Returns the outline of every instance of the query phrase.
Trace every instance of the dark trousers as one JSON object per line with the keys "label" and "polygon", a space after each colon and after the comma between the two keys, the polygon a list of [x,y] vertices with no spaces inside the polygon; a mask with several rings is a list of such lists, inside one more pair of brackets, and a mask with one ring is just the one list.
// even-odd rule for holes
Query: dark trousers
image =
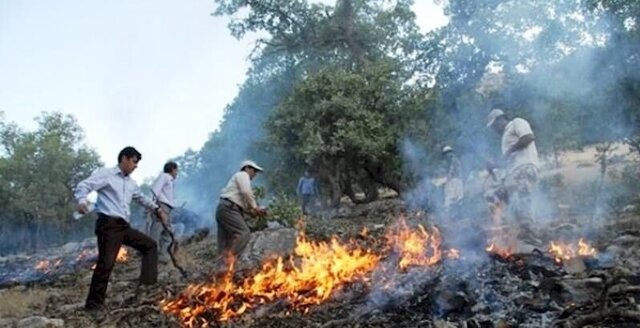
{"label": "dark trousers", "polygon": [[216,211],[218,249],[219,261],[218,266],[227,267],[228,256],[237,257],[244,250],[250,239],[250,230],[244,218],[244,213],[240,207],[228,200],[221,199]]}
{"label": "dark trousers", "polygon": [[302,194],[302,202],[301,206],[303,214],[308,214],[310,205],[314,204],[313,203],[314,195],[312,194]]}
{"label": "dark trousers", "polygon": [[157,266],[158,256],[156,243],[152,239],[140,232],[130,227],[129,223],[125,220],[121,218],[114,218],[99,214],[95,228],[95,233],[97,237],[98,253],[97,264],[93,272],[89,294],[86,301],[85,307],[89,309],[98,307],[104,303],[109,280],[119,249],[123,244],[131,247],[142,253],[142,259],[140,279],[140,284],[153,284],[157,282],[157,277],[158,271]]}

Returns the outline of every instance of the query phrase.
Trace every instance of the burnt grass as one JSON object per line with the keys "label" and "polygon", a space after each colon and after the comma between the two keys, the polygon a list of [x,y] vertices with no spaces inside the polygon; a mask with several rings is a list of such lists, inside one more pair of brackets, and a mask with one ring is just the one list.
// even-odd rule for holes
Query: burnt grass
{"label": "burnt grass", "polygon": [[[475,248],[464,247],[461,260],[445,260],[431,268],[414,268],[382,278],[391,281],[393,288],[381,288],[380,277],[373,276],[369,281],[351,283],[334,292],[328,301],[309,308],[307,313],[292,311],[284,301],[267,304],[226,322],[217,322],[212,315],[208,324],[213,327],[498,327],[638,327],[640,323],[640,312],[637,305],[640,295],[640,234],[635,216],[621,216],[613,219],[599,231],[592,244],[599,250],[599,258],[586,261],[576,267],[556,263],[541,249],[504,258],[484,253],[484,244]],[[187,282],[171,264],[160,266],[159,285],[147,290],[135,291],[140,260],[134,251],[128,263],[117,263],[111,278],[106,309],[98,314],[89,315],[82,310],[92,272],[88,266],[78,267],[57,276],[41,280],[20,282],[0,289],[0,299],[10,295],[17,301],[23,297],[20,309],[7,312],[9,306],[0,302],[0,326],[17,327],[20,319],[35,316],[64,319],[64,327],[181,327],[180,321],[160,311],[159,301],[177,295],[191,282],[206,281],[215,257],[215,236],[201,234],[182,243],[178,259],[191,275]],[[411,222],[429,223],[428,214],[407,210],[399,199],[386,199],[371,204],[356,206],[332,219],[308,218],[305,229],[310,239],[325,240],[334,235],[355,240],[363,246],[380,251],[384,248],[384,229],[404,213]],[[552,240],[557,230],[552,226],[542,232],[544,240]],[[459,224],[480,227],[484,224],[481,220]],[[578,229],[560,222],[564,230]],[[479,240],[484,239],[481,229],[470,229],[477,231]],[[362,227],[367,227],[368,236],[361,235]],[[29,300],[30,295],[38,295],[38,301]]]}

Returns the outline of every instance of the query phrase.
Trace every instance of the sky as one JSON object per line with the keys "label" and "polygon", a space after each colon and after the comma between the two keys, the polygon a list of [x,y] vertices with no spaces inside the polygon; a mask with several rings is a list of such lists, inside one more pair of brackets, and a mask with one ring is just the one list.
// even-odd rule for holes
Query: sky
{"label": "sky", "polygon": [[[44,111],[57,111],[73,115],[84,130],[86,144],[95,149],[107,166],[115,165],[118,152],[125,146],[132,145],[144,155],[133,177],[140,181],[158,174],[168,159],[182,154],[189,148],[198,150],[218,127],[226,106],[234,99],[250,65],[248,57],[254,45],[252,36],[239,40],[232,37],[227,28],[228,18],[211,16],[215,6],[212,0],[113,0],[107,1],[99,0],[1,0],[0,5],[0,111],[4,112],[5,119],[27,130],[36,129],[34,118]],[[448,23],[441,7],[430,0],[416,0],[415,9],[421,29],[425,32]]]}

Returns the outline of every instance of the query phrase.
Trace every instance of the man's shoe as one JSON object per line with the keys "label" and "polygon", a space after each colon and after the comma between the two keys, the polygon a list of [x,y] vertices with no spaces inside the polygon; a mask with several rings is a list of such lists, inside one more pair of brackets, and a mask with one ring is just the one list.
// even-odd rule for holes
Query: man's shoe
{"label": "man's shoe", "polygon": [[84,308],[85,313],[94,320],[99,321],[100,321],[106,318],[106,317],[109,313],[110,312],[107,306],[102,304],[86,304]]}

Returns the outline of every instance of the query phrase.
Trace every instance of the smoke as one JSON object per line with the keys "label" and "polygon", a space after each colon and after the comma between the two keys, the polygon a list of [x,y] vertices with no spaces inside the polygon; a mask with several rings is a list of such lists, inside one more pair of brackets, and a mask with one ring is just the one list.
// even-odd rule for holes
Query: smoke
{"label": "smoke", "polygon": [[[486,198],[496,184],[484,169],[484,162],[500,157],[500,136],[485,127],[487,114],[493,108],[502,108],[510,118],[521,117],[529,121],[535,134],[537,147],[543,163],[538,187],[533,197],[534,229],[542,232],[542,236],[530,236],[553,238],[554,232],[550,226],[577,211],[570,207],[575,200],[562,193],[571,193],[560,175],[554,172],[559,153],[606,141],[614,141],[636,132],[637,122],[629,120],[636,95],[624,93],[620,85],[629,80],[638,81],[638,71],[626,69],[633,53],[639,49],[637,43],[621,42],[612,29],[617,22],[603,10],[592,11],[577,1],[496,2],[461,8],[458,1],[448,1],[447,14],[453,14],[450,25],[436,32],[446,49],[439,65],[441,71],[435,76],[438,110],[428,112],[431,130],[425,141],[403,140],[401,149],[406,174],[413,179],[413,188],[402,195],[410,209],[428,209],[429,220],[440,227],[446,246],[460,249],[462,260],[444,262],[444,270],[455,272],[468,284],[477,284],[479,280],[470,273],[488,262],[486,249],[494,223]],[[370,297],[369,307],[383,308],[424,288],[427,277],[417,272],[409,272],[402,276],[377,280]],[[457,218],[447,217],[443,209],[443,191],[437,182],[446,175],[448,163],[439,151],[445,145],[452,146],[461,162],[465,193]],[[577,227],[563,237],[569,238],[594,237],[602,222],[576,217]],[[547,240],[541,240],[535,247],[546,247]],[[608,199],[607,195],[599,195],[599,199]],[[633,24],[627,23],[627,28],[636,28]],[[497,179],[504,177],[498,170]]]}
{"label": "smoke", "polygon": [[[198,213],[202,219],[201,226],[216,226],[212,214],[218,201],[221,190],[232,175],[240,169],[240,163],[246,159],[253,159],[268,172],[275,160],[271,154],[263,147],[265,132],[263,125],[270,111],[274,109],[280,101],[293,82],[278,75],[266,78],[250,74],[235,100],[226,109],[224,119],[219,130],[212,133],[209,139],[198,152],[190,151],[176,160],[181,167],[181,175],[177,182],[177,198],[187,203],[186,207]],[[264,176],[260,173],[253,182],[254,186],[264,184]]]}

